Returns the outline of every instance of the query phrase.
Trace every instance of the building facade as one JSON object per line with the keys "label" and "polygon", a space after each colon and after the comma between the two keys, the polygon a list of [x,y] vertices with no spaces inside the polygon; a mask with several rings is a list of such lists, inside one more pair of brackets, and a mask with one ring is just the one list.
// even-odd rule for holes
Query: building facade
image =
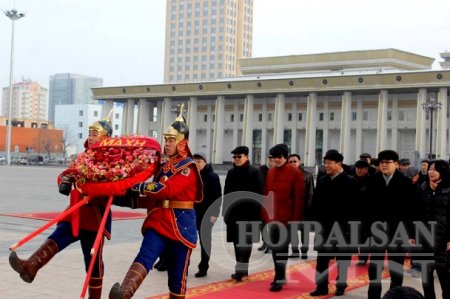
{"label": "building facade", "polygon": [[169,83],[191,82],[213,80],[219,78],[234,76],[237,72],[237,60],[246,57],[251,57],[252,53],[253,11],[253,0],[167,0],[166,9],[165,58],[164,77],[164,82]]}
{"label": "building facade", "polygon": [[96,104],[92,97],[91,88],[103,86],[103,79],[82,75],[66,73],[61,73],[50,76],[49,87],[49,100],[48,115],[50,121],[55,121],[55,106],[58,105],[81,104]]}
{"label": "building facade", "polygon": [[[271,146],[278,143],[287,143],[291,153],[299,153],[306,166],[321,164],[323,155],[328,149],[335,148],[344,154],[345,162],[352,165],[363,151],[375,155],[383,149],[396,149],[402,157],[416,161],[429,156],[430,132],[433,153],[437,158],[448,159],[450,150],[448,97],[450,85],[450,70],[430,70],[434,59],[393,49],[358,51],[294,56],[282,59],[275,57],[240,62],[242,76],[222,81],[138,86],[124,86],[93,89],[95,99],[105,101],[103,111],[108,111],[117,101],[124,105],[123,133],[128,134],[139,132],[162,139],[161,132],[174,118],[181,104],[185,103],[188,107],[186,115],[190,130],[190,142],[192,151],[205,152],[208,160],[218,164],[231,161],[230,151],[238,145],[247,145],[250,149],[251,160],[257,164],[265,163],[265,158]],[[432,118],[421,106],[431,99],[438,100],[442,108],[434,113]]]}
{"label": "building facade", "polygon": [[[35,122],[40,123],[40,122],[48,119],[47,111],[48,103],[48,90],[37,83],[30,80],[25,80],[13,84],[12,99],[12,112],[13,124],[14,122],[14,118],[21,119],[29,119]],[[3,87],[2,116],[8,117],[9,111],[9,87]]]}

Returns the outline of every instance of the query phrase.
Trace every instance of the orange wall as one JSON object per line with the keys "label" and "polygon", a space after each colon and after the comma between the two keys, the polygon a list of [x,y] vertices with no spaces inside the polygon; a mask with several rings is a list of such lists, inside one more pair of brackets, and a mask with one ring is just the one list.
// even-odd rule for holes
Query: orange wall
{"label": "orange wall", "polygon": [[[50,148],[52,153],[62,153],[62,144],[63,132],[62,130],[46,129],[31,128],[19,127],[11,127],[11,153],[15,152],[15,147],[18,146],[21,153],[27,153],[26,148],[31,146],[33,149],[33,153],[40,153],[44,154],[46,151],[44,145],[46,141],[50,140],[51,144]],[[5,152],[6,150],[6,138],[7,126],[0,126],[0,151]],[[38,148],[40,143],[40,149]]]}

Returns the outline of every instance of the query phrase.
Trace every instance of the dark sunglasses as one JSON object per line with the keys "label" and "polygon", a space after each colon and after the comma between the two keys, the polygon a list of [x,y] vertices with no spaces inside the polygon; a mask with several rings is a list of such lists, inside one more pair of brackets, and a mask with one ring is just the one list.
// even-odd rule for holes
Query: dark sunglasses
{"label": "dark sunglasses", "polygon": [[278,158],[278,159],[282,157],[282,155],[272,155],[273,158]]}
{"label": "dark sunglasses", "polygon": [[238,155],[231,157],[234,159],[238,159],[242,158],[242,155]]}

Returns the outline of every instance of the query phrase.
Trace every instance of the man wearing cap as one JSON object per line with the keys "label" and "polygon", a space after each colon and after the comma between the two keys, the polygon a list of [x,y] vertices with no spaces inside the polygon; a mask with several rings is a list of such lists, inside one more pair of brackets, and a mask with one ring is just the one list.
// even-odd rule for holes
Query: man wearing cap
{"label": "man wearing cap", "polygon": [[164,154],[170,159],[161,164],[160,171],[155,177],[154,182],[143,182],[137,184],[127,191],[127,196],[130,201],[135,200],[140,197],[140,205],[146,202],[147,206],[147,215],[142,227],[143,240],[139,252],[121,284],[117,283],[110,290],[109,298],[116,299],[131,298],[144,280],[156,260],[164,250],[167,255],[168,271],[168,284],[170,292],[169,299],[185,299],[187,269],[192,249],[196,247],[197,236],[196,223],[196,215],[193,204],[202,200],[202,192],[203,188],[201,179],[188,145],[189,130],[182,116],[183,104],[180,114],[164,133]]}
{"label": "man wearing cap", "polygon": [[[298,222],[303,220],[305,202],[303,173],[296,167],[287,162],[288,152],[288,147],[283,144],[278,144],[270,149],[270,154],[274,160],[274,166],[268,172],[266,180],[264,193],[265,195],[262,213],[262,218],[268,229],[268,239],[266,242],[272,251],[272,257],[274,264],[275,275],[269,290],[273,292],[281,291],[283,286],[286,282],[286,267],[291,233],[290,222],[294,221]],[[295,226],[295,233],[299,229]]]}
{"label": "man wearing cap", "polygon": [[[319,222],[321,226],[321,231],[316,231],[316,237],[314,248],[318,251],[316,269],[316,289],[309,294],[312,296],[320,296],[328,294],[328,272],[329,262],[334,258],[336,258],[338,270],[338,275],[336,281],[336,296],[342,296],[347,286],[347,274],[352,254],[357,250],[349,244],[350,229],[349,222],[358,218],[356,213],[351,211],[358,210],[359,186],[355,179],[344,171],[342,165],[344,157],[338,151],[333,149],[326,152],[324,158],[324,163],[326,171],[326,175],[320,178],[317,183],[312,202],[312,220]],[[323,242],[319,242],[320,238]]]}
{"label": "man wearing cap", "polygon": [[373,165],[372,167],[372,158],[370,154],[368,153],[362,153],[359,158],[361,159],[359,160],[365,161],[367,162],[369,166],[368,171],[369,175],[374,175],[376,173],[376,169]]}
{"label": "man wearing cap", "polygon": [[[260,224],[261,220],[260,212],[261,210],[261,202],[257,201],[263,192],[263,178],[259,169],[251,165],[248,157],[249,151],[248,146],[238,146],[232,152],[233,164],[233,168],[228,171],[225,181],[222,213],[226,226],[227,242],[232,242],[234,247],[236,261],[235,272],[231,277],[238,282],[248,275],[249,262],[253,243],[259,242],[259,234],[252,231],[254,227],[250,223],[255,223]],[[234,192],[240,192],[241,191],[251,192],[250,198],[242,198]],[[249,221],[249,225],[244,224]]]}
{"label": "man wearing cap", "polygon": [[418,201],[419,203],[418,193],[417,189],[412,184],[411,180],[404,176],[397,168],[399,161],[398,153],[392,150],[383,150],[377,155],[380,163],[380,171],[369,180],[364,198],[366,199],[364,211],[365,212],[363,224],[366,232],[369,236],[369,244],[363,244],[367,247],[370,253],[369,272],[369,280],[368,299],[380,299],[382,290],[381,277],[384,266],[385,255],[387,255],[389,271],[391,279],[390,288],[403,285],[403,267],[406,251],[409,245],[407,240],[405,241],[397,235],[397,229],[400,232],[405,231],[409,235],[404,237],[412,239],[412,221],[416,220]]}
{"label": "man wearing cap", "polygon": [[[84,205],[75,213],[76,217],[69,217],[64,219],[58,223],[56,228],[43,244],[26,260],[21,260],[13,250],[10,255],[9,260],[10,264],[15,271],[19,273],[21,278],[27,283],[31,283],[34,279],[39,269],[46,265],[54,256],[76,241],[80,241],[81,246],[84,257],[86,272],[88,268],[91,260],[90,251],[94,244],[97,233],[99,229],[101,220],[105,212],[105,205],[89,204]],[[103,276],[104,272],[102,257],[102,252],[105,239],[101,239],[98,250],[98,252],[88,287],[89,298],[94,299],[101,297]],[[111,136],[112,132],[111,124],[108,117],[103,120],[97,121],[89,127],[89,135],[84,144],[86,150],[96,143]],[[60,193],[64,195],[69,196],[72,190],[74,179],[69,169],[67,169],[59,175],[57,181]],[[111,239],[111,213],[109,213],[103,234],[107,239]],[[74,203],[71,196],[71,205],[76,203],[76,197],[74,197]]]}
{"label": "man wearing cap", "polygon": [[203,201],[194,205],[196,213],[196,222],[199,235],[201,250],[201,259],[198,267],[199,271],[194,276],[198,278],[206,276],[209,266],[209,261],[211,253],[211,240],[212,228],[219,215],[222,201],[222,191],[219,176],[214,171],[211,164],[206,162],[206,155],[202,153],[197,153],[193,156],[198,170],[199,170],[203,184]]}
{"label": "man wearing cap", "polygon": [[405,158],[399,160],[399,168],[400,172],[404,174],[406,171],[410,166],[410,164],[411,164],[409,159]]}

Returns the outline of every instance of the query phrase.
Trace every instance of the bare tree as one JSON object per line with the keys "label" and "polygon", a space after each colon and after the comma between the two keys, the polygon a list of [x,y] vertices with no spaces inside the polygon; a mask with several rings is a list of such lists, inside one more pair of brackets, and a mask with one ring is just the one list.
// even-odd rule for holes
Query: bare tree
{"label": "bare tree", "polygon": [[64,159],[64,162],[66,162],[67,156],[67,149],[76,142],[76,137],[69,126],[65,125],[63,128],[63,136],[61,140],[60,140],[62,147],[62,151]]}

